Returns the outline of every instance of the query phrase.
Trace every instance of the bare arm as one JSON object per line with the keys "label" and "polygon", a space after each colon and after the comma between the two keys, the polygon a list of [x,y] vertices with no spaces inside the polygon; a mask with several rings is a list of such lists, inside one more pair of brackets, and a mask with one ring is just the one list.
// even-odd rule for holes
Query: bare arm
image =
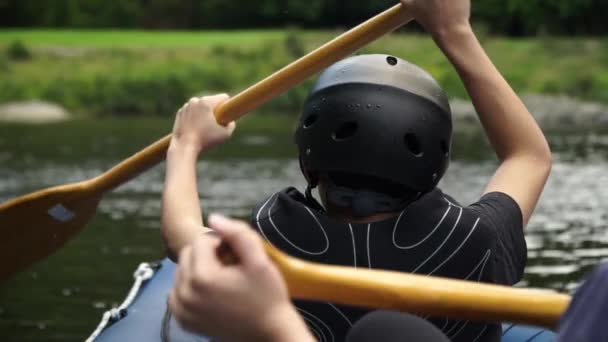
{"label": "bare arm", "polygon": [[167,156],[165,183],[162,200],[162,234],[168,256],[175,262],[181,249],[196,238],[210,230],[203,226],[201,209],[197,190],[196,165],[198,154],[191,146],[182,146],[178,144],[171,144]]}
{"label": "bare arm", "polygon": [[210,230],[203,225],[202,213],[197,186],[196,164],[198,155],[229,138],[235,126],[233,122],[225,128],[217,123],[213,114],[213,109],[220,103],[227,99],[227,95],[218,95],[213,97],[193,98],[178,111],[173,131],[173,135],[167,155],[166,173],[162,201],[162,235],[168,255],[173,261],[177,261],[177,257],[182,248]]}
{"label": "bare arm", "polygon": [[485,189],[485,193],[498,191],[509,195],[516,201],[522,212],[524,225],[527,223],[536,205],[550,172],[552,160],[551,152],[545,137],[532,116],[521,100],[498,71],[479,43],[469,23],[470,7],[470,0],[401,0],[404,4],[414,10],[416,19],[432,34],[435,41],[453,65],[461,78],[472,100],[483,126],[500,162],[499,167]]}
{"label": "bare arm", "polygon": [[470,28],[437,37],[437,42],[456,69],[464,83],[472,99],[480,120],[500,162],[499,167],[485,188],[485,193],[497,191],[510,195],[518,204],[522,212],[524,224],[527,223],[533,212],[550,172],[552,160],[551,152],[544,136],[534,119],[520,99],[492,63]]}

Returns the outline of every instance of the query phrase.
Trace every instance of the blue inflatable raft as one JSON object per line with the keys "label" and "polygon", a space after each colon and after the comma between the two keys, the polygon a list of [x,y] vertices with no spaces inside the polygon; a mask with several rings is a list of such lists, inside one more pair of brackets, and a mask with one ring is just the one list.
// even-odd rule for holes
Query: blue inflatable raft
{"label": "blue inflatable raft", "polygon": [[[184,331],[166,310],[166,300],[169,290],[172,286],[176,264],[165,258],[162,262],[153,264],[143,263],[135,273],[135,283],[129,294],[121,306],[105,313],[99,326],[86,342],[148,341],[153,342],[194,342],[211,341],[206,337],[197,336]],[[509,324],[504,324],[502,342],[550,342],[555,341],[555,334],[551,331],[542,328]]]}

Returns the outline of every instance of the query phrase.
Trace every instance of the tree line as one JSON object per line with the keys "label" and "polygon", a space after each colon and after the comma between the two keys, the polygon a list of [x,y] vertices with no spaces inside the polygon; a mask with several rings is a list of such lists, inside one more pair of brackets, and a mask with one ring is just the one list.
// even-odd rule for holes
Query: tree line
{"label": "tree line", "polygon": [[[350,27],[395,4],[396,0],[349,1],[345,0],[268,0],[246,1],[212,0],[138,0],[118,1],[96,0],[0,0],[0,27],[100,28],[192,29],[268,28],[290,26],[309,28],[325,28]],[[608,11],[608,0],[475,0],[473,8],[473,20],[491,33],[514,36],[528,36],[542,34],[571,35],[601,35],[608,32],[604,17]]]}

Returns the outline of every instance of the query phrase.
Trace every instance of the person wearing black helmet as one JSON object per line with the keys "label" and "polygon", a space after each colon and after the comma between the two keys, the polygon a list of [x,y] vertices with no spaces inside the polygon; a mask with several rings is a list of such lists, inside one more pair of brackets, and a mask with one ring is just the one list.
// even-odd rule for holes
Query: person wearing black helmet
{"label": "person wearing black helmet", "polygon": [[[331,66],[320,75],[305,104],[295,134],[301,168],[308,185],[303,194],[293,187],[277,192],[261,202],[253,211],[252,224],[262,237],[293,256],[317,262],[368,268],[378,268],[509,285],[521,280],[526,260],[524,229],[535,207],[551,168],[551,153],[544,135],[522,102],[494,66],[477,40],[469,24],[470,0],[402,0],[403,4],[432,37],[459,74],[470,95],[499,163],[479,200],[465,207],[436,187],[448,167],[451,148],[452,122],[447,96],[429,74],[405,60],[389,55],[365,55],[350,57]],[[200,152],[228,138],[233,128],[225,128],[213,123],[212,112],[218,98],[192,101],[179,111],[168,157],[166,187],[163,196],[163,231],[170,254],[174,256],[200,233],[202,222],[196,191],[195,160]],[[295,301],[298,311],[320,341],[342,341],[359,319],[369,314],[369,310],[326,303]],[[425,316],[453,341],[500,341],[501,329],[498,323],[477,323]],[[316,187],[321,203],[311,193]]]}
{"label": "person wearing black helmet", "polygon": [[446,94],[428,73],[416,66],[397,57],[377,54],[357,56],[345,59],[331,66],[320,75],[305,103],[295,134],[301,168],[308,182],[307,199],[313,203],[310,190],[318,185],[323,187],[320,193],[326,206],[331,206],[330,215],[345,215],[346,219],[367,218],[371,215],[400,212],[408,205],[434,189],[448,167],[452,134],[451,112]]}
{"label": "person wearing black helmet", "polygon": [[[521,278],[526,257],[522,215],[516,203],[507,193],[492,191],[470,206],[463,206],[436,187],[448,167],[452,132],[451,112],[446,96],[439,86],[425,71],[399,57],[384,55],[360,55],[345,59],[331,66],[320,75],[305,104],[295,134],[301,168],[309,184],[304,194],[292,187],[270,196],[254,210],[253,223],[262,236],[290,255],[316,262],[368,268],[376,268],[512,285]],[[332,304],[308,301],[295,301],[297,307],[318,339],[342,341],[355,323],[367,314],[370,310]],[[500,325],[453,320],[440,317],[428,318],[454,341],[497,341],[501,335]],[[317,202],[311,192],[317,186],[321,203]]]}

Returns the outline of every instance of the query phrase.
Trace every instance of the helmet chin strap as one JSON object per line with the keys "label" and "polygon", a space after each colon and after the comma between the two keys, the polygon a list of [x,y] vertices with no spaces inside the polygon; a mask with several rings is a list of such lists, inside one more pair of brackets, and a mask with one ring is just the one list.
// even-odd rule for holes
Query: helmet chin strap
{"label": "helmet chin strap", "polygon": [[314,197],[312,195],[312,189],[316,187],[317,186],[314,186],[309,183],[308,183],[306,187],[305,194],[306,199],[310,201],[314,200]]}
{"label": "helmet chin strap", "polygon": [[312,185],[311,183],[308,183],[305,192],[305,196],[308,201],[310,205],[312,205],[314,209],[324,212],[325,212],[325,208],[313,197],[312,193],[312,189],[316,188],[316,185]]}

